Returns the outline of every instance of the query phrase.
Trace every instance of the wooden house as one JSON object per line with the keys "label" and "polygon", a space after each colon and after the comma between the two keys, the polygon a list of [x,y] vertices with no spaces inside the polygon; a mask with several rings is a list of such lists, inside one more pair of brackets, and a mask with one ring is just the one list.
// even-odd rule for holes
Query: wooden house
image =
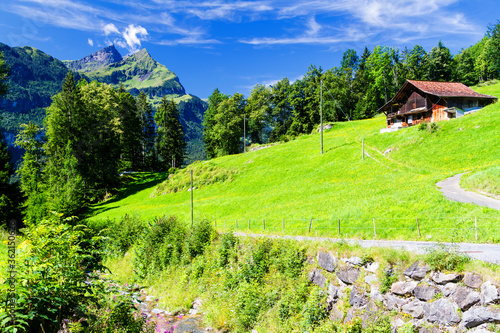
{"label": "wooden house", "polygon": [[387,115],[387,127],[384,131],[396,130],[402,127],[416,125],[422,122],[434,122],[459,117],[478,110],[487,105],[494,102],[497,98],[493,96],[479,94],[463,84],[456,82],[440,82],[407,80],[393,98],[378,110]]}

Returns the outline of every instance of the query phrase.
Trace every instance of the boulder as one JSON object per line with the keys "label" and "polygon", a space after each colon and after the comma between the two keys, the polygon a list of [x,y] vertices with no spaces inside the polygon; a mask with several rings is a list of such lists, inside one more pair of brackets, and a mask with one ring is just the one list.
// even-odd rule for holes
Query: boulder
{"label": "boulder", "polygon": [[342,297],[343,295],[341,288],[338,287],[331,284],[330,283],[328,287],[328,291],[329,297],[330,297],[335,300]]}
{"label": "boulder", "polygon": [[399,297],[392,294],[387,294],[383,296],[383,303],[388,310],[390,311],[395,310],[399,311],[405,304],[409,303],[409,299],[404,299]]}
{"label": "boulder", "polygon": [[482,281],[482,279],[480,275],[474,273],[468,272],[467,271],[464,275],[463,281],[466,286],[476,289],[481,287]]}
{"label": "boulder", "polygon": [[439,272],[431,272],[430,276],[433,281],[438,284],[444,284],[452,282],[456,282],[460,281],[462,275],[453,273],[447,274]]}
{"label": "boulder", "polygon": [[365,282],[370,285],[374,284],[374,283],[378,282],[378,278],[374,274],[370,274],[370,275],[365,276]]}
{"label": "boulder", "polygon": [[353,284],[357,279],[361,271],[357,268],[351,267],[344,267],[346,268],[342,268],[336,272],[336,274],[341,281],[347,284]]}
{"label": "boulder", "polygon": [[491,309],[483,307],[475,307],[468,310],[463,313],[461,326],[468,328],[476,327],[484,323],[500,323],[500,313],[492,311]]}
{"label": "boulder", "polygon": [[417,286],[413,291],[413,293],[417,299],[421,300],[422,301],[428,301],[432,299],[436,295],[440,292],[437,288],[430,286]]}
{"label": "boulder", "polygon": [[414,281],[407,282],[405,281],[395,282],[391,287],[391,292],[394,294],[403,296],[412,294],[413,290],[417,287],[418,283]]}
{"label": "boulder", "polygon": [[373,300],[380,302],[382,302],[384,301],[384,297],[380,291],[377,287],[372,286],[371,288],[370,295],[370,299]]}
{"label": "boulder", "polygon": [[449,326],[459,323],[461,320],[458,314],[458,306],[452,302],[446,299],[440,299],[436,301],[431,303],[424,303],[423,306],[424,314],[424,318],[428,321],[434,323],[434,322],[442,325]]}
{"label": "boulder", "polygon": [[312,283],[317,285],[321,287],[323,287],[325,286],[326,280],[325,276],[322,275],[320,270],[315,268],[312,272],[309,273],[309,279]]}
{"label": "boulder", "polygon": [[468,309],[472,306],[480,301],[480,296],[478,292],[470,290],[468,287],[458,286],[454,292],[449,296],[458,306],[463,311]]}
{"label": "boulder", "polygon": [[419,262],[417,261],[404,271],[404,274],[409,277],[416,280],[420,280],[424,278],[429,270],[430,270],[430,267],[426,265],[420,266],[419,267]]}
{"label": "boulder", "polygon": [[439,286],[440,289],[443,294],[443,296],[448,297],[456,290],[457,286],[455,283],[447,283],[447,284],[443,286]]}
{"label": "boulder", "polygon": [[490,282],[492,281],[486,281],[481,287],[481,292],[480,296],[481,304],[485,305],[496,302],[500,299],[500,297],[497,286],[496,286]]}
{"label": "boulder", "polygon": [[337,259],[330,253],[320,251],[318,254],[317,258],[319,266],[324,269],[330,272],[334,271],[337,265]]}
{"label": "boulder", "polygon": [[424,303],[418,300],[415,300],[402,306],[402,311],[410,315],[414,318],[418,318],[416,319],[422,318],[424,313],[423,309],[423,305]]}
{"label": "boulder", "polygon": [[358,266],[362,266],[362,259],[359,257],[352,257],[344,261],[346,262],[353,265]]}
{"label": "boulder", "polygon": [[365,266],[365,270],[372,273],[376,273],[379,267],[379,263],[375,262],[370,262],[372,263],[367,263]]}
{"label": "boulder", "polygon": [[362,290],[359,290],[359,287],[353,286],[353,287],[350,294],[349,302],[352,307],[360,308],[364,306],[368,303],[368,299],[367,298]]}

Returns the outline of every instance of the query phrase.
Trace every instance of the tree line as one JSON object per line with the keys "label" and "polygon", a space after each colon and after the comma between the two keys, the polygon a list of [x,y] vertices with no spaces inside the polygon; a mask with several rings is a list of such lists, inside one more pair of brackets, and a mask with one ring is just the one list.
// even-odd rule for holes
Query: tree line
{"label": "tree line", "polygon": [[481,41],[453,56],[450,51],[441,41],[427,53],[422,46],[416,45],[411,49],[406,48],[402,50],[384,46],[377,46],[370,50],[366,47],[360,56],[352,49],[345,51],[339,66],[327,70],[311,65],[306,73],[301,79],[291,82],[286,77],[271,86],[257,85],[253,88],[248,98],[238,93],[231,96],[224,94],[216,88],[209,98],[209,106],[204,117],[204,144],[208,158],[242,152],[243,146],[244,124],[246,129],[245,142],[259,144],[287,140],[305,133],[310,133],[320,121],[320,96],[323,89],[323,99],[324,121],[330,122],[370,118],[376,115],[378,109],[391,99],[406,80],[451,81],[461,82],[469,86],[489,80],[500,78],[500,23],[490,26]]}
{"label": "tree line", "polygon": [[[76,82],[72,72],[69,72],[63,82],[61,92],[53,96],[51,105],[47,109],[43,129],[33,123],[23,124],[15,144],[25,151],[20,170],[20,189],[24,198],[24,211],[26,219],[33,221],[40,220],[52,211],[67,217],[81,214],[89,203],[97,202],[110,196],[120,185],[120,172],[127,170],[160,171],[182,166],[186,147],[184,131],[179,119],[180,115],[175,102],[164,97],[158,109],[154,111],[145,93],[141,92],[136,99],[121,86],[117,89],[105,84],[94,81],[89,83],[84,79]],[[0,184],[8,184],[13,171],[7,149],[7,145],[3,143],[0,150],[0,164],[4,155],[6,162],[0,166]],[[0,61],[0,72],[7,76],[7,70]],[[0,85],[0,92],[6,92],[6,85]]]}

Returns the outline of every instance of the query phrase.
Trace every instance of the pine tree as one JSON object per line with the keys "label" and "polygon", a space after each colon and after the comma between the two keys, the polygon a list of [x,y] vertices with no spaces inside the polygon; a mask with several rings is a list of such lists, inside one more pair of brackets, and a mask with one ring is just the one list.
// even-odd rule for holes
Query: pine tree
{"label": "pine tree", "polygon": [[120,157],[122,170],[129,169],[135,170],[139,167],[141,158],[141,140],[142,134],[141,121],[139,117],[137,108],[136,101],[131,94],[125,91],[121,83],[118,92],[118,113],[120,120],[120,143],[121,153]]}
{"label": "pine tree", "polygon": [[213,158],[217,156],[217,149],[216,145],[214,127],[216,124],[215,118],[218,111],[218,107],[221,103],[230,97],[224,94],[223,94],[216,88],[213,93],[208,98],[209,105],[204,115],[203,120],[203,138],[206,154],[208,158]]}
{"label": "pine tree", "polygon": [[158,154],[162,159],[164,164],[169,165],[173,168],[180,167],[184,160],[185,151],[186,145],[183,128],[180,122],[180,114],[173,99],[169,102],[164,95],[160,106],[155,114],[155,118],[158,128],[158,134],[157,138],[158,142]]}
{"label": "pine tree", "polygon": [[35,222],[40,220],[45,217],[47,213],[46,186],[43,180],[43,171],[45,164],[45,154],[43,148],[44,144],[40,137],[41,133],[40,128],[29,121],[29,124],[21,124],[21,130],[17,136],[15,144],[25,151],[19,172],[21,177],[21,189],[26,199],[25,204],[25,216],[28,221]]}
{"label": "pine tree", "polygon": [[147,96],[142,90],[137,97],[137,109],[140,121],[141,129],[142,129],[140,141],[141,151],[140,155],[142,167],[148,170],[154,170],[156,167],[156,157],[155,146],[156,130],[152,107],[151,106],[147,99]]}

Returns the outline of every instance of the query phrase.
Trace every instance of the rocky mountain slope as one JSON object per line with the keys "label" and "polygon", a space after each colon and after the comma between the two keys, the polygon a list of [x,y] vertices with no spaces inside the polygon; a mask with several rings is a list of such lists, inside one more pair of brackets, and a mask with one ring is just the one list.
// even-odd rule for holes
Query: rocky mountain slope
{"label": "rocky mountain slope", "polygon": [[63,60],[63,62],[67,67],[73,71],[78,71],[89,72],[100,68],[110,64],[118,62],[122,60],[122,56],[116,49],[113,44],[105,48],[83,58],[79,60]]}

